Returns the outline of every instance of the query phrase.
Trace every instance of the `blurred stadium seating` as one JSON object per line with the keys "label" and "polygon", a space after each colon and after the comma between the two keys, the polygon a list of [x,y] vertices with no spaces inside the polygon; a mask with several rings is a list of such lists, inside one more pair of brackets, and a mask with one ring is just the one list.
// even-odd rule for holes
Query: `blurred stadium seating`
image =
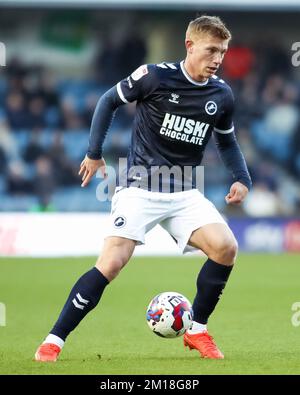
{"label": "blurred stadium seating", "polygon": [[[95,53],[96,64],[89,65],[97,72],[72,77],[67,72],[48,68],[45,62],[31,64],[18,57],[9,57],[6,67],[1,69],[0,82],[0,211],[109,211],[109,202],[98,202],[95,195],[95,188],[99,180],[95,179],[87,189],[80,188],[80,180],[77,174],[79,165],[87,149],[90,122],[97,100],[105,90],[141,63],[148,62],[147,49],[149,43],[136,34],[132,46],[136,51],[131,51],[127,41],[122,50],[135,55],[123,63],[116,59],[116,52],[102,44],[102,54]],[[251,204],[238,208],[225,207],[224,197],[230,184],[230,176],[221,165],[212,141],[208,146],[204,162],[207,166],[205,173],[205,193],[219,209],[230,215],[255,215],[260,212],[259,203],[264,199],[269,209],[265,214],[269,216],[300,214],[300,141],[299,118],[300,86],[298,78],[291,66],[287,50],[248,39],[238,45],[233,41],[231,51],[227,56],[221,76],[233,87],[236,101],[235,121],[238,138],[254,181],[254,187],[250,197]],[[126,149],[130,141],[130,126],[133,119],[134,109],[132,105],[122,107],[118,112],[105,143],[105,157],[109,165],[114,165],[119,157],[126,157]],[[238,58],[239,68],[235,66]]]}

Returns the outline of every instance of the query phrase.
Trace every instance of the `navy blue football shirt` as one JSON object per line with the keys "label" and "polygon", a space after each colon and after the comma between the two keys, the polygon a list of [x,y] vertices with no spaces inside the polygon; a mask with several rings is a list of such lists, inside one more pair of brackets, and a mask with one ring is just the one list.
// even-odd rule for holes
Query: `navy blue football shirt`
{"label": "navy blue football shirt", "polygon": [[[120,172],[119,185],[140,187],[154,191],[171,192],[195,188],[200,189],[203,184],[203,173],[200,166],[205,148],[213,132],[218,150],[225,165],[231,171],[234,181],[238,181],[251,188],[251,179],[244,158],[235,136],[232,117],[233,115],[234,101],[231,89],[224,81],[216,76],[212,76],[202,83],[192,79],[184,68],[184,61],[177,63],[166,63],[145,65],[141,66],[129,76],[108,91],[99,99],[93,116],[87,155],[90,159],[100,159],[102,155],[102,146],[113,117],[114,111],[123,103],[136,102],[136,113],[133,125],[131,144],[129,148],[125,169]],[[201,184],[199,188],[199,175]]]}
{"label": "navy blue football shirt", "polygon": [[[183,61],[179,63],[166,63],[145,65],[141,66],[127,78],[117,84],[117,89],[120,99],[125,103],[137,101],[136,112],[133,128],[131,145],[129,150],[127,167],[134,170],[127,175],[129,183],[138,181],[140,183],[146,178],[142,170],[139,174],[137,166],[146,168],[148,174],[153,180],[160,170],[156,167],[166,166],[170,169],[173,165],[181,169],[187,166],[194,168],[201,164],[203,153],[213,131],[224,134],[231,133],[234,129],[232,118],[233,110],[233,95],[230,87],[215,75],[202,83],[193,80],[186,72]],[[184,189],[196,186],[187,184],[196,182],[188,176],[184,181]],[[181,185],[182,179],[173,173],[173,182]],[[155,190],[153,183],[149,177],[147,181],[149,189]],[[166,186],[170,180],[160,179],[159,183],[166,181]],[[166,171],[162,178],[169,173]]]}

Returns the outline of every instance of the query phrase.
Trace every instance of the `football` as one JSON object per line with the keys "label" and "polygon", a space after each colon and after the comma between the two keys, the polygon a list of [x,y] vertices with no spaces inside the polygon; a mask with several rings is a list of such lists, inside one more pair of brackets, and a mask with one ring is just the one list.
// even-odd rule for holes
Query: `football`
{"label": "football", "polygon": [[193,318],[193,313],[191,304],[187,298],[178,292],[163,292],[153,298],[148,306],[146,316],[148,325],[153,332],[157,335],[166,338],[175,338],[182,335],[191,327]]}

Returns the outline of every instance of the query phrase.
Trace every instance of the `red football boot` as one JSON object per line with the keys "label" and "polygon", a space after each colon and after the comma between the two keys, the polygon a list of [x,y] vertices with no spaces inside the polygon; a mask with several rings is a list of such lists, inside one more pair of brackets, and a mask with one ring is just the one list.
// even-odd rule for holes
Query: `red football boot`
{"label": "red football boot", "polygon": [[217,359],[222,359],[225,357],[213,341],[213,337],[209,335],[207,331],[199,333],[195,334],[189,334],[186,332],[184,336],[184,347],[189,346],[190,350],[194,349],[198,350],[202,358]]}
{"label": "red football boot", "polygon": [[51,343],[42,343],[44,344],[40,345],[35,354],[35,359],[36,361],[45,362],[56,362],[59,354],[61,350],[61,348],[55,344]]}

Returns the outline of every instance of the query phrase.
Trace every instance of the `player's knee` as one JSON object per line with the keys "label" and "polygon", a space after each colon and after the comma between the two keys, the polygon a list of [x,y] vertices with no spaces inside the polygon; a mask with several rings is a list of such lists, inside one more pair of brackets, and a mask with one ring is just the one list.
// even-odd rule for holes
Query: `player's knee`
{"label": "player's knee", "polygon": [[238,249],[238,244],[235,238],[233,237],[229,237],[231,238],[225,238],[221,241],[219,243],[216,250],[216,256],[215,260],[219,263],[225,264],[226,265],[230,265],[234,264],[237,255]]}
{"label": "player's knee", "polygon": [[235,262],[238,251],[238,244],[236,239],[235,238],[231,238],[233,239],[228,243],[227,248],[227,254],[228,258],[231,262],[233,264]]}
{"label": "player's knee", "polygon": [[97,262],[96,266],[106,278],[110,281],[112,281],[118,275],[121,270],[125,265],[127,263],[124,258],[120,257],[112,256],[110,257],[100,257]]}
{"label": "player's knee", "polygon": [[106,239],[102,253],[99,257],[96,263],[96,266],[105,277],[110,281],[111,281],[118,275],[122,268],[126,265],[132,254],[135,246],[135,242],[131,240],[124,239],[122,238],[113,237]]}

